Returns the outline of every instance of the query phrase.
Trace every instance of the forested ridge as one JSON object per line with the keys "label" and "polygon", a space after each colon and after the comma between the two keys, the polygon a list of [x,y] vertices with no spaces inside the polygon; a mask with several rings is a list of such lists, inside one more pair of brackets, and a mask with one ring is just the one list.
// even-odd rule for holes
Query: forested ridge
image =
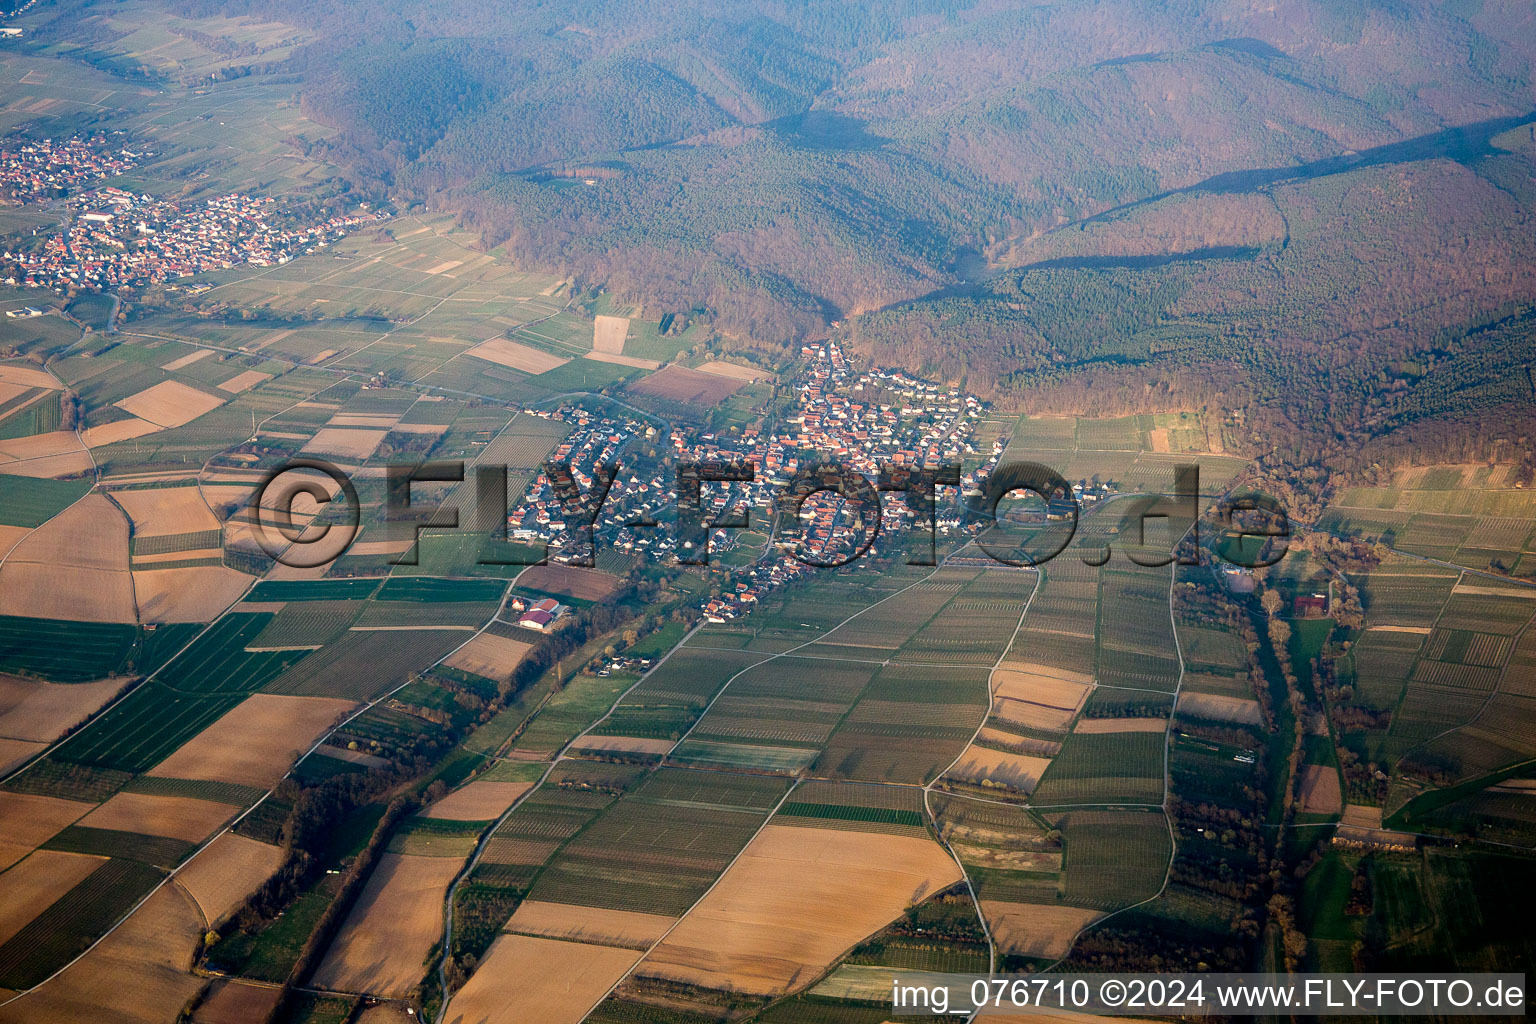
{"label": "forested ridge", "polygon": [[[1442,422],[1512,423],[1536,283],[1532,280],[1536,13],[1522,0],[1288,0],[1257,10],[1230,0],[1112,0],[1025,8],[933,0],[854,5],[799,0],[724,9],[690,0],[559,4],[358,0],[321,6],[290,0],[171,0],[181,16],[248,14],[293,25],[308,39],[279,69],[300,82],[304,111],[336,131],[308,148],[401,203],[454,211],[509,258],[659,310],[687,310],[715,326],[720,345],[790,358],[803,340],[832,333],[877,359],[945,377],[1012,408],[1109,414],[1165,408],[1217,410],[1235,447],[1357,456],[1362,441]],[[61,10],[40,35],[91,37],[108,30],[86,0]]]}

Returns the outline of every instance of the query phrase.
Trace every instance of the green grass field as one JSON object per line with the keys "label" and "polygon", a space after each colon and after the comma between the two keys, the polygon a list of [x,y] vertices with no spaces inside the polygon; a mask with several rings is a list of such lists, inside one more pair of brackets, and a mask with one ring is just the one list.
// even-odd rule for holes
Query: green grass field
{"label": "green grass field", "polygon": [[1159,803],[1162,798],[1164,734],[1160,731],[1093,734],[1072,733],[1042,777],[1033,795],[1033,802],[1039,805],[1091,803]]}
{"label": "green grass field", "polygon": [[138,773],[152,767],[213,721],[240,703],[245,694],[231,693],[183,694],[172,690],[157,682],[150,682],[142,685],[100,717],[59,745],[54,756],[63,761]]}
{"label": "green grass field", "polygon": [[0,474],[0,525],[34,528],[47,521],[84,495],[92,487],[89,480],[56,480]]}
{"label": "green grass field", "polygon": [[681,769],[662,769],[608,808],[559,852],[540,874],[529,895],[533,899],[653,913],[680,914],[694,903],[750,839],[788,784],[783,780],[741,777],[722,779]]}
{"label": "green grass field", "polygon": [[244,613],[233,612],[220,619],[164,668],[157,677],[157,682],[180,693],[251,692],[261,688],[306,656],[306,651],[247,652],[244,648],[254,643],[274,617],[272,612]]}
{"label": "green grass field", "polygon": [[379,585],[376,579],[327,579],[325,580],[281,581],[265,580],[257,583],[246,599],[252,602],[342,601],[364,599],[372,595]]}
{"label": "green grass field", "polygon": [[428,603],[498,602],[506,588],[505,583],[495,580],[460,580],[397,576],[386,580],[376,597],[377,601]]}
{"label": "green grass field", "polygon": [[138,634],[137,627],[127,624],[75,622],[71,621],[0,616],[0,670],[35,675],[60,682],[80,682],[104,677],[124,670],[134,649]]}

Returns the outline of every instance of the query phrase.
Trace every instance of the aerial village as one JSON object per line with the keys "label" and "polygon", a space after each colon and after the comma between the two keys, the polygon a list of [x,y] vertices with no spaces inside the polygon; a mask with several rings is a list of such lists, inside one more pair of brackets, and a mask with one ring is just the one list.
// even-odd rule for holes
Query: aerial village
{"label": "aerial village", "polygon": [[[360,210],[306,224],[280,227],[276,200],[233,192],[198,200],[170,201],[107,186],[70,195],[64,202],[65,226],[61,232],[33,233],[28,244],[8,249],[0,257],[0,279],[6,284],[62,290],[73,288],[100,290],[161,283],[207,271],[283,265],[301,253],[316,251],[360,225],[386,218],[385,212]],[[101,135],[64,141],[18,142],[0,150],[0,194],[16,202],[52,200],[75,187],[122,173],[136,165],[145,155],[123,147],[119,139]]]}
{"label": "aerial village", "polygon": [[[963,473],[959,487],[938,494],[934,528],[943,536],[965,528],[962,497],[979,494],[1006,445],[1001,438],[979,453],[974,430],[985,409],[976,397],[896,372],[856,368],[835,343],[821,342],[802,349],[805,367],[793,382],[794,400],[787,413],[763,425],[722,433],[676,428],[663,440],[656,427],[639,420],[606,417],[575,408],[559,412],[574,428],[550,458],[571,464],[572,475],[583,492],[592,486],[597,464],[616,464],[620,467],[594,526],[594,545],[657,562],[677,557],[697,563],[705,553],[685,550],[663,519],[677,505],[676,465],[743,463],[752,466],[753,481],[704,483],[702,490],[704,516],[716,520],[750,509],[752,526],[765,529],[771,506],[803,465],[836,460],[873,481],[883,464],[931,468],[954,463],[973,467]],[[508,519],[511,537],[527,543],[548,542],[556,562],[584,561],[593,556],[579,531],[569,529],[560,503],[544,473],[538,475]],[[707,619],[724,621],[742,614],[771,592],[814,568],[766,546],[761,555],[733,568],[721,594],[700,605]],[[839,550],[864,529],[847,502],[828,491],[807,499],[801,511],[803,541],[811,553]],[[882,494],[882,530],[902,530],[914,516],[900,492]],[[722,528],[709,533],[713,564],[737,542]],[[651,442],[669,460],[636,458],[635,442]],[[661,527],[634,525],[661,521]]]}
{"label": "aerial village", "polygon": [[32,201],[62,198],[71,190],[98,180],[124,173],[136,167],[148,153],[127,149],[123,133],[99,133],[91,136],[57,140],[47,138],[35,141],[14,138],[10,145],[0,147],[0,204],[17,205]]}

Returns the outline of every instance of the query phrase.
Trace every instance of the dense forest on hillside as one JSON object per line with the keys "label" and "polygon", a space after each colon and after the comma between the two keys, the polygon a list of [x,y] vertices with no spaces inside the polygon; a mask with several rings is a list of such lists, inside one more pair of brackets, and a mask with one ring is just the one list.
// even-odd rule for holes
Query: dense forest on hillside
{"label": "dense forest on hillside", "polygon": [[[704,314],[730,346],[784,355],[832,329],[879,360],[942,375],[1016,408],[1107,413],[1210,406],[1241,415],[1233,441],[1255,451],[1286,445],[1313,458],[1432,419],[1476,414],[1493,424],[1522,393],[1517,370],[1532,301],[1536,12],[1522,0],[1287,0],[1258,9],[1232,0],[1110,0],[1026,7],[972,0],[913,0],[863,6],[800,0],[726,10],[692,0],[545,5],[464,0],[355,0],[326,6],[287,0],[172,0],[181,15],[248,14],[293,25],[309,39],[278,70],[299,80],[305,112],[337,130],[307,147],[404,203],[454,211],[516,262],[573,275],[628,302]],[[94,38],[109,30],[89,0],[76,0],[39,31],[40,38]],[[1516,339],[1491,352],[1487,337]]]}
{"label": "dense forest on hillside", "polygon": [[[1529,7],[1514,0],[1445,3],[1294,0],[1258,12],[1228,0],[1149,4],[1125,0],[1029,8],[939,0],[853,5],[799,1],[725,12],[698,2],[514,4],[359,1],[325,6],[286,0],[178,0],[182,13],[247,13],[300,25],[318,38],[294,58],[309,112],[342,130],[326,148],[354,168],[431,202],[468,212],[493,244],[510,241],[516,254],[679,307],[709,306],[725,324],[776,342],[813,330],[818,322],[914,299],[975,276],[979,253],[1090,215],[1238,171],[1291,167],[1533,109],[1529,61],[1536,51]],[[565,170],[598,166],[603,177],[563,177]]]}

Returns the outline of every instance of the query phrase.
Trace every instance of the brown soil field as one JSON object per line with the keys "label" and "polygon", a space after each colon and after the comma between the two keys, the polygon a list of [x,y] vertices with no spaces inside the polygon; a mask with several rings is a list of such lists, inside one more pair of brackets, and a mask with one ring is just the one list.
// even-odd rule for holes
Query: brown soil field
{"label": "brown soil field", "polygon": [[505,680],[533,645],[483,631],[446,658],[444,664],[451,668],[496,680]]}
{"label": "brown soil field", "polygon": [[223,566],[209,565],[156,570],[134,571],[133,579],[141,620],[145,622],[205,622],[237,600],[253,581],[252,577]]}
{"label": "brown soil field", "polygon": [[[333,561],[346,552],[352,531],[345,528],[332,529],[327,534],[325,523],[304,526],[305,559],[319,562],[311,567],[276,564],[264,577],[273,580],[320,579],[326,575]],[[268,518],[267,534],[276,543],[282,543],[282,535]],[[236,534],[230,528],[232,524],[226,523],[226,548]],[[295,525],[307,524],[310,518],[295,515]],[[253,550],[257,548],[256,540],[252,539],[245,542]]]}
{"label": "brown soil field", "polygon": [[1087,735],[1123,733],[1162,733],[1167,731],[1168,723],[1166,719],[1160,718],[1085,718],[1078,721],[1075,732]]}
{"label": "brown soil field", "polygon": [[32,533],[17,546],[0,569],[0,614],[93,621],[136,622],[132,581],[128,571],[128,522],[121,510],[102,494],[89,494]]}
{"label": "brown soil field", "polygon": [[1468,584],[1458,584],[1453,587],[1452,595],[1490,596],[1528,600],[1536,600],[1536,592],[1526,588],[1519,588],[1515,586],[1501,587],[1480,586]]}
{"label": "brown soil field", "polygon": [[1095,682],[1094,674],[1075,671],[1055,664],[1032,662],[1011,649],[1002,664],[1000,671],[1015,671],[1091,685]]}
{"label": "brown soil field", "polygon": [[16,385],[26,388],[35,388],[60,389],[60,384],[53,376],[42,370],[14,364],[2,364],[0,368],[0,382]]}
{"label": "brown soil field", "polygon": [[91,804],[58,798],[0,791],[0,871],[13,864],[94,808]]}
{"label": "brown soil field", "polygon": [[412,541],[405,538],[395,540],[375,540],[354,542],[348,549],[348,553],[356,555],[390,555],[402,553],[412,547]]}
{"label": "brown soil field", "polygon": [[597,315],[594,319],[594,329],[592,349],[595,353],[622,354],[630,322],[629,317],[621,317],[606,315]]}
{"label": "brown soil field", "polygon": [[1179,712],[1203,719],[1258,725],[1263,721],[1260,708],[1256,700],[1192,692],[1186,690],[1180,693],[1177,706]]}
{"label": "brown soil field", "polygon": [[22,740],[0,737],[0,772],[7,772],[20,765],[46,748],[47,744],[43,742]]}
{"label": "brown soil field", "polygon": [[1025,727],[1051,731],[1065,731],[1070,725],[1075,714],[1072,710],[998,697],[994,703],[994,714],[1000,720]]}
{"label": "brown soil field", "polygon": [[308,453],[320,453],[358,459],[364,459],[372,455],[387,432],[381,429],[346,428],[326,427],[317,431],[311,440],[302,447],[301,451]]}
{"label": "brown soil field", "polygon": [[271,375],[255,370],[247,370],[216,386],[221,390],[233,394],[240,394],[261,383],[271,378]]}
{"label": "brown soil field", "polygon": [[847,949],[896,918],[906,908],[963,877],[956,863],[932,839],[835,829],[803,828],[770,824],[762,830],[713,888],[641,964],[640,973],[680,982],[766,995],[786,992],[810,983]]}
{"label": "brown soil field", "polygon": [[4,558],[18,543],[32,532],[31,528],[18,526],[0,525],[0,558]]}
{"label": "brown soil field", "polygon": [[1091,689],[1091,680],[1087,678],[1068,678],[1048,672],[1021,668],[1000,668],[993,673],[991,681],[996,696],[1076,711]]}
{"label": "brown soil field", "polygon": [[121,570],[127,569],[129,553],[128,522],[122,511],[103,495],[97,493],[86,496],[34,531],[13,553],[11,560],[42,562],[54,567],[60,565],[94,569]]}
{"label": "brown soil field", "polygon": [[178,381],[166,380],[115,404],[133,415],[165,428],[180,426],[222,405],[225,400],[208,394]]}
{"label": "brown soil field", "polygon": [[392,998],[403,997],[424,975],[424,960],[441,934],[445,891],[462,864],[456,858],[408,856],[384,853],[314,976],[316,986],[352,992],[364,992]]}
{"label": "brown soil field", "polygon": [[584,353],[584,358],[596,361],[642,369],[654,370],[660,367],[661,363],[656,360],[646,359],[638,357],[595,351]]}
{"label": "brown soil field", "polygon": [[337,413],[327,422],[327,426],[338,427],[355,427],[389,429],[394,427],[398,422],[401,414],[374,414],[352,413]]}
{"label": "brown soil field", "polygon": [[768,371],[743,365],[717,360],[707,360],[696,368],[701,372],[708,373],[741,381],[749,382],[772,377],[772,373]]}
{"label": "brown soil field", "polygon": [[744,382],[736,379],[686,368],[673,364],[665,367],[630,387],[630,391],[679,403],[709,406],[721,401],[738,391]]}
{"label": "brown soil field", "polygon": [[0,737],[33,741],[50,741],[91,715],[123,688],[125,680],[109,680],[78,684],[59,684],[0,674]]}
{"label": "brown soil field", "polygon": [[132,417],[88,428],[81,431],[81,440],[89,449],[151,434],[160,431],[163,427],[142,418]]}
{"label": "brown soil field", "polygon": [[1382,826],[1383,814],[1382,808],[1367,805],[1349,804],[1344,807],[1342,819],[1342,824],[1359,828],[1378,829]]}
{"label": "brown soil field", "polygon": [[170,371],[177,370],[214,354],[212,349],[198,349],[162,365],[162,369]]}
{"label": "brown soil field", "polygon": [[199,488],[195,486],[187,486],[113,491],[110,497],[124,509],[132,521],[134,537],[139,538],[215,530],[219,528],[219,522],[208,507]]}
{"label": "brown soil field", "polygon": [[576,748],[587,750],[667,754],[678,742],[671,739],[638,737],[593,735],[583,737],[574,744]]}
{"label": "brown soil field", "polygon": [[1100,911],[1053,905],[1040,905],[995,901],[982,901],[981,906],[999,949],[1010,954],[1055,958],[1066,955],[1077,932],[1105,915]]}
{"label": "brown soil field", "polygon": [[1296,791],[1305,813],[1328,814],[1339,814],[1343,807],[1342,795],[1337,771],[1329,766],[1305,765],[1300,768]]}
{"label": "brown soil field", "polygon": [[161,887],[117,929],[66,970],[27,995],[0,1008],[0,1024],[163,1024],[175,1020],[189,1001],[207,982],[188,973],[202,927],[201,917],[188,897],[174,884]]}
{"label": "brown soil field", "polygon": [[283,859],[282,849],[226,831],[200,852],[175,875],[176,879],[194,901],[209,925],[216,925],[279,868]]}
{"label": "brown soil field", "polygon": [[200,484],[200,488],[211,507],[217,510],[215,515],[224,516],[228,508],[232,506],[235,514],[245,510],[255,495],[255,484],[237,483],[220,483],[216,484]]}
{"label": "brown soil field", "polygon": [[0,885],[0,943],[7,941],[55,901],[106,862],[108,858],[48,850],[38,850],[5,872]]}
{"label": "brown soil field", "polygon": [[254,694],[213,723],[147,774],[154,776],[226,782],[267,789],[274,785],[302,753],[339,718],[357,707],[354,702],[333,698]]}
{"label": "brown soil field", "polygon": [[146,555],[137,553],[133,556],[132,565],[135,569],[152,570],[163,563],[169,563],[197,559],[219,559],[223,550],[219,547],[210,547]]}
{"label": "brown soil field", "polygon": [[468,349],[465,354],[496,364],[531,374],[540,374],[565,364],[569,359],[503,338],[493,338]]}
{"label": "brown soil field", "polygon": [[91,473],[94,465],[88,452],[81,445],[73,452],[18,461],[5,462],[0,459],[0,470],[9,475],[37,478],[66,478]]}
{"label": "brown soil field", "polygon": [[1049,758],[1017,754],[991,748],[972,745],[967,749],[947,775],[957,779],[978,782],[985,780],[1004,784],[1021,792],[1030,792],[1051,762]]}
{"label": "brown soil field", "polygon": [[622,585],[622,581],[617,577],[595,570],[561,565],[531,566],[517,577],[516,585],[575,597],[582,600],[599,601],[617,591]]}
{"label": "brown soil field", "polygon": [[239,808],[226,804],[186,797],[121,792],[114,795],[78,823],[83,826],[175,838],[197,843],[210,835],[238,812]]}
{"label": "brown soil field", "polygon": [[577,1024],[640,957],[636,951],[534,937],[505,934],[497,938],[470,979],[451,1000],[445,1013],[445,1024]]}
{"label": "brown soil field", "polygon": [[275,1005],[280,994],[280,988],[226,979],[217,979],[212,983],[209,992],[192,1015],[192,1024],[246,1024],[265,1020]]}
{"label": "brown soil field", "polygon": [[[77,436],[71,431],[58,430],[24,437],[0,440],[0,463],[4,463],[81,452],[82,446]],[[5,472],[17,472],[8,467]]]}
{"label": "brown soil field", "polygon": [[473,781],[433,804],[424,814],[425,817],[464,821],[487,821],[497,818],[516,800],[533,787],[531,782]]}
{"label": "brown soil field", "polygon": [[593,944],[645,950],[662,937],[677,919],[669,916],[631,911],[603,909],[530,900],[521,903],[504,928],[509,932]]}
{"label": "brown soil field", "polygon": [[129,573],[70,567],[50,567],[44,562],[19,562],[12,557],[0,571],[0,614],[31,617],[101,622],[132,623],[136,621],[132,583]]}

